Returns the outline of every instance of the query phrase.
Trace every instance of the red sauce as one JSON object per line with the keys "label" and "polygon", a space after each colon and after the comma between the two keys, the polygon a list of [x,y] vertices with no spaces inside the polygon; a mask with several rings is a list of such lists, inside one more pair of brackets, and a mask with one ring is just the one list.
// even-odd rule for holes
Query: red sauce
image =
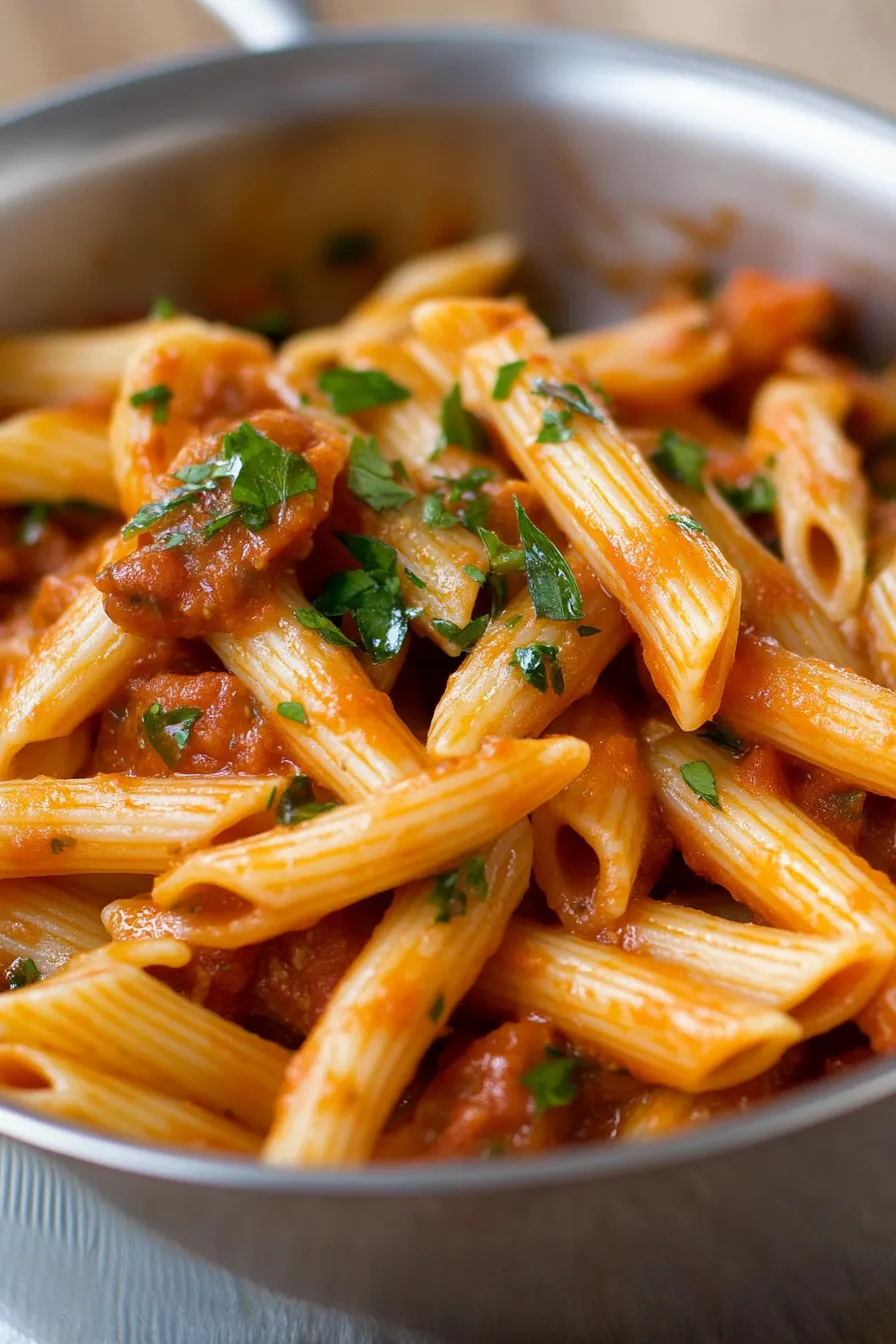
{"label": "red sauce", "polygon": [[[343,435],[308,415],[273,409],[248,416],[249,423],[287,452],[301,454],[314,469],[318,480],[313,490],[288,498],[265,528],[254,532],[237,517],[206,539],[206,525],[233,509],[229,481],[221,481],[191,497],[165,521],[162,535],[143,533],[136,551],[108,565],[97,578],[97,587],[108,596],[104,607],[111,619],[132,633],[149,637],[195,637],[232,628],[234,620],[245,620],[245,604],[268,593],[276,567],[302,559],[310,551],[314,530],[330,510],[334,480],[344,461],[348,447]],[[213,459],[220,450],[220,437],[216,433],[191,440],[171,465],[171,471]],[[184,543],[166,548],[164,538],[175,531],[186,536]]]}

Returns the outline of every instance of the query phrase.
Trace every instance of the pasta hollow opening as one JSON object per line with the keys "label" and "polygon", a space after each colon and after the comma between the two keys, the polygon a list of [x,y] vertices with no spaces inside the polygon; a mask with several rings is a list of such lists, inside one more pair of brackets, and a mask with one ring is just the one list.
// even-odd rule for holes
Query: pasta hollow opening
{"label": "pasta hollow opening", "polygon": [[[684,1089],[696,1092],[712,1091],[729,1087],[748,1081],[776,1064],[783,1053],[782,1041],[776,1033],[768,1038],[755,1041],[723,1059],[715,1068],[710,1069],[693,1087]],[[793,1042],[786,1041],[785,1046]]]}
{"label": "pasta hollow opening", "polygon": [[39,1091],[52,1090],[54,1083],[48,1073],[32,1060],[25,1058],[11,1050],[0,1053],[0,1088],[19,1091]]}
{"label": "pasta hollow opening", "polygon": [[811,995],[789,1010],[790,1014],[803,1028],[807,1036],[819,1035],[858,1013],[867,1003],[878,987],[885,973],[886,961],[869,949],[867,953],[824,979]]}
{"label": "pasta hollow opening", "polygon": [[566,896],[566,904],[573,913],[585,913],[579,909],[582,903],[596,891],[600,877],[601,865],[599,857],[591,846],[574,827],[564,822],[557,832],[555,843],[555,854],[562,881],[571,889]]}
{"label": "pasta hollow opening", "polygon": [[808,529],[806,541],[806,552],[808,561],[820,589],[828,599],[833,595],[839,582],[842,568],[839,550],[828,532],[819,523],[811,523]]}

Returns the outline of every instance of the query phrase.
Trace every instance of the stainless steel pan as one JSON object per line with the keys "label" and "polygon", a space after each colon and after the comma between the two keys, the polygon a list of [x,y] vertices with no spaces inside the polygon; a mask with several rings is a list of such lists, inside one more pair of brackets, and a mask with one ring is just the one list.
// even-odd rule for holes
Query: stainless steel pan
{"label": "stainless steel pan", "polygon": [[[156,291],[204,306],[227,284],[265,268],[288,268],[302,321],[326,320],[356,296],[319,271],[320,238],[337,227],[373,229],[388,261],[451,232],[509,226],[524,237],[530,260],[522,282],[553,321],[573,326],[610,316],[667,267],[698,260],[720,269],[738,261],[824,275],[858,304],[861,337],[872,352],[896,350],[896,126],[882,115],[780,77],[706,57],[579,32],[458,30],[309,36],[290,4],[268,0],[260,45],[303,36],[292,48],[218,57],[136,75],[26,111],[0,126],[0,272],[3,322],[10,327],[77,321],[142,307]],[[829,1341],[896,1338],[896,1071],[883,1064],[732,1121],[651,1146],[576,1150],[516,1163],[293,1173],[136,1147],[2,1110],[6,1220],[0,1299],[64,1344],[138,1344],[158,1340],[272,1341],[391,1338],[402,1324],[451,1341]],[[234,1325],[254,1290],[212,1268],[177,1278],[177,1261],[146,1229],[281,1295]],[[214,0],[248,40],[262,10],[235,0]],[[302,1301],[376,1317],[386,1333],[303,1307]],[[56,1263],[67,1246],[86,1268],[73,1289]]]}

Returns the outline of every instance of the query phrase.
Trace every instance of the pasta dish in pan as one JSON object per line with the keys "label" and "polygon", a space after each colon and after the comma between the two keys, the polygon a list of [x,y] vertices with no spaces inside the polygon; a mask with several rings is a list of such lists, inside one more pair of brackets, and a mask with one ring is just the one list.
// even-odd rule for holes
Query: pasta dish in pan
{"label": "pasta dish in pan", "polygon": [[645,1138],[731,1111],[894,1047],[896,1032],[896,515],[888,497],[886,445],[896,431],[896,374],[871,374],[836,350],[838,305],[824,284],[740,270],[711,298],[673,286],[648,311],[619,325],[555,338],[508,285],[519,253],[512,238],[494,236],[411,260],[390,274],[340,324],[273,343],[255,331],[199,320],[160,300],[146,320],[108,328],[0,338],[0,557],[4,586],[0,655],[0,1100],[133,1140],[214,1149],[285,1166],[512,1155],[572,1142]]}

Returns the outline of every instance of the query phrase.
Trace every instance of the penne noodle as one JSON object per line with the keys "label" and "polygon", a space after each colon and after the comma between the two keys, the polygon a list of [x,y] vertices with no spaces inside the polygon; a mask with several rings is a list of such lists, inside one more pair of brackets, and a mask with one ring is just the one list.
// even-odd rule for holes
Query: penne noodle
{"label": "penne noodle", "polygon": [[896,797],[896,693],[841,667],[813,658],[804,658],[785,649],[773,641],[742,634],[735,661],[727,682],[721,708],[723,719],[746,738],[764,740],[801,759],[820,766],[850,782],[884,796]]}
{"label": "penne noodle", "polygon": [[867,651],[875,675],[881,682],[892,690],[896,690],[896,556],[888,561],[867,586],[862,609],[862,621]]}
{"label": "penne noodle", "polygon": [[620,1062],[637,1078],[691,1092],[732,1085],[771,1067],[802,1034],[798,1024],[783,1013],[688,974],[683,968],[598,943],[586,942],[566,933],[517,917],[511,921],[497,954],[487,963],[471,998],[478,1009],[507,1016],[542,1015],[576,1042]]}
{"label": "penne noodle", "polygon": [[0,504],[41,503],[57,504],[73,500],[85,501],[107,509],[118,508],[118,496],[113,479],[107,415],[80,409],[51,409],[27,412],[11,417],[0,424]]}
{"label": "penne noodle", "polygon": [[577,364],[614,399],[645,404],[693,398],[724,381],[732,369],[731,340],[722,329],[711,324],[709,306],[703,303],[688,302],[660,307],[628,321],[593,332],[576,333],[555,342],[557,357]]}
{"label": "penne noodle", "polygon": [[[786,800],[753,784],[745,767],[704,740],[652,723],[645,732],[646,759],[668,825],[692,870],[721,885],[772,925],[831,937],[857,933],[883,944],[891,960],[896,943],[896,886]],[[713,773],[720,804],[717,808],[693,791],[680,771],[695,761],[703,761]]]}
{"label": "penne noodle", "polygon": [[134,349],[156,325],[145,322],[135,322],[114,327],[0,337],[0,405],[23,407],[84,401],[109,401],[116,395],[126,362]]}
{"label": "penne noodle", "polygon": [[[444,763],[379,791],[372,799],[321,815],[296,828],[286,828],[196,853],[175,866],[154,885],[153,898],[160,906],[177,909],[183,936],[200,945],[234,947],[268,938],[288,929],[308,927],[329,913],[383,890],[384,874],[392,887],[440,872],[506,830],[575,777],[588,761],[588,747],[574,738],[555,738],[534,742],[490,741],[476,755]],[[252,904],[221,909],[214,893],[222,890]],[[203,890],[214,888],[206,907]]]}
{"label": "penne noodle", "polygon": [[527,321],[542,340],[547,341],[547,333],[519,299],[443,298],[420,302],[411,313],[412,333],[405,342],[406,349],[434,381],[444,396],[460,378],[464,353],[468,347],[496,335],[507,326]]}
{"label": "penne noodle", "polygon": [[[437,758],[466,755],[476,750],[486,737],[519,737],[540,735],[567,706],[590,690],[599,675],[629,640],[631,632],[616,602],[608,597],[591,571],[571,549],[566,557],[576,577],[584,606],[582,626],[595,632],[582,636],[577,623],[537,617],[528,588],[523,589],[489,626],[450,680],[433,714],[427,744],[428,753]],[[556,660],[563,677],[563,691],[559,695],[551,683],[544,692],[526,681],[513,661],[516,651],[538,643],[557,649]]]}
{"label": "penne noodle", "polygon": [[[537,441],[549,401],[532,390],[539,378],[560,386],[572,381],[569,367],[532,353],[523,333],[510,329],[498,338],[475,348],[465,362],[463,385],[466,400],[500,432],[509,453],[524,475],[540,490],[553,515],[610,594],[616,598],[642,642],[644,658],[656,686],[682,727],[695,728],[715,713],[734,652],[740,605],[740,578],[705,534],[682,514],[634,449],[626,443],[607,415],[595,407],[596,417],[577,414],[572,436],[559,442]],[[527,367],[505,400],[495,401],[491,394],[500,367],[525,357]]]}
{"label": "penne noodle", "polygon": [[555,728],[585,741],[591,750],[590,762],[577,778],[533,814],[534,874],[551,907],[570,931],[587,938],[624,914],[635,883],[648,840],[651,813],[652,785],[638,758],[638,746],[611,694],[597,690],[564,713]]}
{"label": "penne noodle", "polygon": [[789,1013],[799,1023],[807,1037],[820,1034],[853,1017],[878,988],[887,963],[879,942],[850,934],[827,937],[722,918],[702,910],[642,897],[632,901],[618,930],[619,944],[627,951],[646,954],[682,966],[687,971]]}
{"label": "penne noodle", "polygon": [[109,941],[101,919],[101,902],[65,889],[65,885],[37,879],[14,878],[0,882],[0,949],[11,957],[31,957],[42,977],[57,971],[75,954],[91,951]]}
{"label": "penne noodle", "polygon": [[120,775],[100,775],[78,780],[41,779],[0,782],[0,877],[53,876],[58,874],[111,872],[149,874],[162,872],[184,849],[207,844],[244,818],[266,811],[276,777],[139,779]]}
{"label": "penne noodle", "polygon": [[93,736],[88,723],[83,723],[65,736],[29,743],[18,752],[14,760],[13,776],[21,779],[45,776],[56,778],[71,778],[83,772],[90,763],[93,750]]}
{"label": "penne noodle", "polygon": [[470,902],[465,912],[442,922],[434,919],[426,884],[417,884],[398,892],[389,911],[337,989],[318,1023],[290,1065],[273,1125],[264,1146],[263,1161],[275,1165],[340,1165],[369,1160],[385,1123],[424,1054],[499,943],[508,919],[528,886],[532,851],[530,827],[522,821],[492,844],[485,865],[488,898]]}
{"label": "penne noodle", "polygon": [[283,578],[265,608],[265,624],[247,635],[216,634],[207,641],[227,668],[241,679],[264,708],[275,714],[279,703],[295,701],[303,705],[307,722],[303,725],[276,715],[276,724],[302,769],[345,801],[353,802],[424,767],[426,758],[422,747],[398,717],[385,693],[375,689],[349,649],[329,643],[318,631],[305,628],[294,615],[296,609],[308,609],[309,605],[292,581]]}
{"label": "penne noodle", "polygon": [[246,1154],[255,1154],[260,1146],[258,1138],[233,1122],[186,1101],[156,1093],[135,1084],[95,1070],[61,1054],[16,1043],[0,1043],[0,1101],[21,1107],[35,1114],[98,1129],[122,1138],[157,1144],[168,1144]]}
{"label": "penne noodle", "polygon": [[0,707],[0,778],[13,774],[17,755],[30,744],[48,741],[70,733],[103,706],[129,674],[145,646],[144,641],[121,630],[106,617],[100,592],[92,585],[87,585],[17,667]]}
{"label": "penne noodle", "polygon": [[76,959],[57,974],[0,997],[0,1043],[17,1042],[42,1050],[57,1050],[107,1074],[120,1077],[167,1096],[183,1098],[218,1114],[228,1114],[254,1133],[265,1134],[290,1055],[283,1048],[258,1037],[179,994],[138,965],[121,958],[122,951],[137,951],[146,963],[172,959],[145,945],[117,945]]}
{"label": "penne noodle", "polygon": [[742,619],[745,625],[777,640],[784,647],[807,658],[818,658],[861,673],[865,670],[864,659],[850,645],[838,627],[803,590],[788,568],[762,544],[712,486],[707,486],[704,495],[676,483],[668,483],[673,496],[689,510],[740,573],[742,581]]}
{"label": "penne noodle", "polygon": [[771,461],[770,471],[776,487],[775,511],[784,559],[808,595],[823,609],[832,621],[841,622],[856,612],[864,588],[867,551],[868,487],[862,475],[859,453],[837,427],[848,406],[848,394],[843,384],[834,380],[804,381],[774,377],[759,392],[751,414],[750,447],[757,461]]}
{"label": "penne noodle", "polygon": [[626,1107],[619,1126],[616,1137],[621,1140],[641,1140],[658,1138],[683,1127],[693,1121],[694,1103],[693,1096],[672,1089],[653,1088],[644,1096],[637,1098]]}

